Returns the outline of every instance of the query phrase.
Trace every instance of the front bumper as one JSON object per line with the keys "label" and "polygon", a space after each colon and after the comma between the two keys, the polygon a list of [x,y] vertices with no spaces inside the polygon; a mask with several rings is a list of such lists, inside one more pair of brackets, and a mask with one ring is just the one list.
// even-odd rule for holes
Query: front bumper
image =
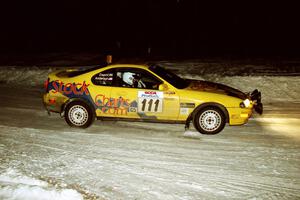
{"label": "front bumper", "polygon": [[241,125],[247,123],[252,114],[252,109],[250,108],[227,108],[229,115],[229,125]]}

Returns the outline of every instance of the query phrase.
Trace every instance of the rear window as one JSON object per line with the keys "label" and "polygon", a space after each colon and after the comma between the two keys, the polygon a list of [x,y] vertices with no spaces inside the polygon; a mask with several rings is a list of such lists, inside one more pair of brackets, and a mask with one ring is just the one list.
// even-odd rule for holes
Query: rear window
{"label": "rear window", "polygon": [[108,70],[106,70],[106,71],[95,74],[92,78],[92,83],[96,85],[109,86],[111,86],[113,84],[114,78],[114,70],[112,69]]}
{"label": "rear window", "polygon": [[68,77],[73,77],[77,76],[93,71],[107,66],[108,65],[107,63],[103,63],[103,64],[92,67],[89,67],[80,69],[77,71],[70,72],[68,73]]}

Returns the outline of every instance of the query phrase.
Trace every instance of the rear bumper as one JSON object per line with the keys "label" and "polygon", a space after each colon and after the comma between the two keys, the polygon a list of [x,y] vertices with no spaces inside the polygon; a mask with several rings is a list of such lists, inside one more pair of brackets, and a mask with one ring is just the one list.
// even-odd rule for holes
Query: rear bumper
{"label": "rear bumper", "polygon": [[48,113],[52,112],[61,113],[62,103],[63,102],[59,101],[59,98],[54,97],[50,97],[49,93],[45,93],[44,95],[43,93],[43,103],[44,107],[47,111]]}

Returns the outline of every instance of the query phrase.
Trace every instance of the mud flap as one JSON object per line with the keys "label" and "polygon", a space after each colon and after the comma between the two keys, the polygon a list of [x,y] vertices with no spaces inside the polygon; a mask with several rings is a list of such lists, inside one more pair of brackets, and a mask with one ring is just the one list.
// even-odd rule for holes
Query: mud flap
{"label": "mud flap", "polygon": [[192,115],[190,114],[185,123],[185,131],[187,131],[190,127],[190,123],[192,119]]}
{"label": "mud flap", "polygon": [[43,105],[45,109],[47,112],[48,116],[51,116],[51,112],[50,111],[47,107],[47,106],[43,100]]}
{"label": "mud flap", "polygon": [[261,115],[263,112],[263,104],[261,102],[261,92],[260,92],[256,89],[252,92],[251,92],[250,96],[251,100],[255,103],[254,106],[255,111],[259,114]]}
{"label": "mud flap", "polygon": [[263,114],[263,104],[261,103],[257,103],[254,107],[255,111],[259,114],[261,114],[259,115]]}

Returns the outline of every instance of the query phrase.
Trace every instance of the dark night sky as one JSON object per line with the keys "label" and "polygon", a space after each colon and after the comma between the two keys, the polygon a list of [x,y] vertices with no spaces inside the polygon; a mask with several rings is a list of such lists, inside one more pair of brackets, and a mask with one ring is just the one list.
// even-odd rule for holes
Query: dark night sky
{"label": "dark night sky", "polygon": [[1,2],[0,13],[1,20],[0,43],[0,52],[5,53],[20,53],[27,52],[36,53],[41,52],[86,51],[112,52],[124,55],[142,56],[147,54],[147,50],[150,46],[152,55],[184,56],[189,55],[195,56],[202,55],[226,55],[230,54],[246,56],[257,55],[289,55],[294,56],[300,54],[300,36],[299,25],[300,13],[297,6],[286,3],[276,3],[271,1],[264,3],[257,1],[211,1],[189,0],[139,0],[84,1],[75,0],[71,1],[13,1]]}

